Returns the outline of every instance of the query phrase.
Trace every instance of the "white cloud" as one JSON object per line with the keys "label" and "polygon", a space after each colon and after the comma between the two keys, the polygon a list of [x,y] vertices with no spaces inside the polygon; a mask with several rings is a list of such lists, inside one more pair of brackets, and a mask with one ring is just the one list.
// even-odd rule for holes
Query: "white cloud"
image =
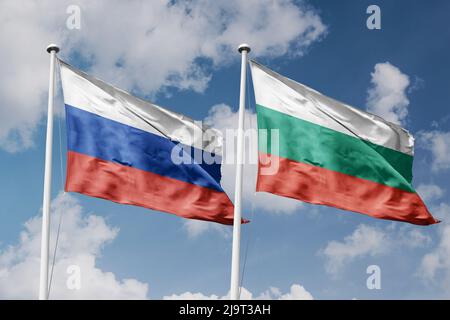
{"label": "white cloud", "polygon": [[[241,293],[240,298],[243,300],[249,300],[253,299],[260,300],[313,300],[313,296],[302,286],[298,284],[293,284],[290,288],[289,292],[283,294],[278,288],[272,287],[258,295],[254,297],[252,293],[245,288],[241,287]],[[175,294],[168,296],[164,296],[163,299],[168,300],[222,300],[229,299],[229,293],[224,296],[219,296],[214,294],[208,295],[201,293],[196,293],[186,292],[179,295]]]}
{"label": "white cloud", "polygon": [[431,184],[421,184],[415,189],[425,202],[430,201],[436,200],[440,198],[444,195],[444,190],[437,185]]}
{"label": "white cloud", "polygon": [[436,131],[423,131],[419,133],[418,138],[421,147],[431,152],[433,157],[431,167],[434,172],[450,168],[450,132]]}
{"label": "white cloud", "polygon": [[331,240],[319,253],[326,258],[325,268],[328,273],[334,276],[341,272],[344,266],[359,258],[370,257],[378,257],[386,254],[390,252],[394,249],[398,249],[403,247],[412,249],[414,248],[425,247],[431,244],[431,237],[424,232],[412,226],[403,225],[398,227],[396,223],[392,223],[385,229],[362,224],[355,229],[352,234],[347,236],[341,241]]}
{"label": "white cloud", "polygon": [[375,65],[371,80],[372,86],[368,91],[368,96],[367,101],[368,111],[377,115],[389,121],[396,123],[401,124],[408,114],[408,109],[409,101],[406,95],[407,88],[410,84],[410,80],[408,76],[402,73],[399,69],[388,62],[384,63],[379,63]]}
{"label": "white cloud", "polygon": [[218,233],[225,238],[229,238],[231,235],[231,227],[212,222],[199,220],[189,219],[184,219],[183,223],[183,227],[184,227],[187,233],[190,238],[195,238],[202,234],[206,233],[210,231],[213,231]]}
{"label": "white cloud", "polygon": [[[439,242],[437,246],[423,257],[421,263],[419,270],[418,275],[429,284],[433,284],[438,288],[442,289],[447,295],[450,294],[450,224],[446,223],[442,223],[438,228],[439,238]],[[450,206],[446,205],[446,214],[450,213]]]}
{"label": "white cloud", "polygon": [[418,276],[423,279],[427,283],[433,285],[443,290],[446,295],[450,294],[450,224],[447,220],[450,215],[450,205],[444,202],[432,208],[432,212],[439,218],[443,220],[438,226],[438,242],[435,248],[423,256],[418,272]]}
{"label": "white cloud", "polygon": [[290,287],[290,291],[284,294],[277,288],[271,288],[267,291],[260,295],[257,299],[270,300],[276,299],[279,300],[313,300],[313,296],[302,286],[298,284],[294,284]]}
{"label": "white cloud", "polygon": [[[102,217],[90,214],[86,215],[76,199],[67,194],[60,194],[52,203],[51,217],[53,222],[51,233],[52,246],[50,253],[54,251],[54,244],[59,216],[63,213],[63,219],[55,265],[50,298],[57,299],[147,299],[148,285],[133,279],[118,279],[113,273],[102,270],[97,266],[97,260],[100,256],[104,246],[112,241],[117,235],[119,229],[109,226]],[[41,229],[41,215],[28,220],[25,224],[18,243],[0,251],[0,299],[36,299],[38,293]],[[78,266],[81,274],[81,288],[77,290],[69,290],[66,284],[70,276],[67,272],[67,268],[72,265]]]}
{"label": "white cloud", "polygon": [[390,237],[390,241],[396,241],[395,244],[397,246],[403,246],[411,249],[425,247],[429,246],[432,242],[430,235],[426,232],[413,227],[413,229],[408,227],[404,227],[406,228],[401,228],[397,231],[395,231],[397,239],[392,234]]}
{"label": "white cloud", "polygon": [[438,205],[433,207],[432,207],[430,211],[434,213],[432,214],[440,220],[445,222],[445,221],[449,220],[450,214],[450,205],[444,202],[443,202]]}
{"label": "white cloud", "polygon": [[33,132],[45,113],[49,58],[44,48],[51,42],[59,43],[62,48],[60,56],[67,59],[76,56],[82,59],[89,72],[120,87],[134,90],[146,96],[152,95],[168,86],[199,91],[204,91],[211,77],[211,71],[239,58],[236,48],[239,43],[245,41],[251,44],[253,57],[276,57],[286,54],[301,55],[309,45],[323,36],[326,30],[319,16],[309,8],[289,0],[261,0],[173,1],[76,1],[81,9],[81,30],[66,30],[67,8],[73,1],[30,0],[25,2],[3,1],[0,13],[0,45],[5,49],[0,52],[1,67],[0,80],[0,147],[10,151],[18,151],[33,145]]}
{"label": "white cloud", "polygon": [[326,267],[327,272],[334,274],[338,273],[340,271],[344,264],[358,257],[369,256],[378,256],[386,251],[385,245],[387,238],[386,234],[382,230],[366,225],[359,225],[351,235],[345,237],[343,241],[341,242],[333,240],[328,243],[321,253],[327,258]]}
{"label": "white cloud", "polygon": [[[49,6],[43,2],[41,9],[38,1],[29,1],[21,3],[14,1],[3,1],[0,13],[0,44],[4,49],[0,51],[0,61],[2,61],[2,70],[0,78],[0,146],[9,151],[14,151],[32,146],[33,131],[37,123],[42,118],[44,106],[44,100],[48,87],[49,64],[48,55],[45,49],[50,42],[59,40],[58,30],[51,24],[56,23],[62,24],[65,20],[57,19],[56,13],[60,5]],[[64,13],[66,9],[60,8],[61,12]]]}
{"label": "white cloud", "polygon": [[179,295],[175,294],[168,296],[164,296],[163,299],[166,300],[218,300],[219,298],[218,296],[213,294],[209,296],[199,292],[197,293],[192,293],[188,291]]}

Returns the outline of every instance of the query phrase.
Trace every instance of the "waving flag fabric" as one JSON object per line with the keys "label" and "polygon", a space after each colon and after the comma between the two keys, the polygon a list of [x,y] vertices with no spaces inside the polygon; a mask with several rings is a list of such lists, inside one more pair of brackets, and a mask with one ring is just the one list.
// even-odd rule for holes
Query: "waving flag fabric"
{"label": "waving flag fabric", "polygon": [[233,205],[220,185],[220,164],[222,148],[222,140],[218,131],[203,126],[186,117],[137,98],[100,80],[94,78],[60,61],[61,77],[63,89],[66,114],[68,146],[67,162],[66,191],[76,192],[125,204],[135,205],[175,214],[183,217],[217,222],[225,224],[233,224]]}
{"label": "waving flag fabric", "polygon": [[[412,186],[413,137],[404,129],[379,117],[354,108],[327,97],[312,89],[278,74],[255,62],[251,62],[251,66],[256,102],[258,128],[260,132],[266,132],[263,137],[259,134],[259,167],[257,190],[293,198],[311,203],[325,205],[366,214],[378,218],[403,221],[421,225],[433,224],[437,222],[429,212],[421,199]],[[277,170],[269,174],[263,174],[264,168],[278,164]],[[270,137],[273,129],[277,129],[279,140],[274,142]]]}

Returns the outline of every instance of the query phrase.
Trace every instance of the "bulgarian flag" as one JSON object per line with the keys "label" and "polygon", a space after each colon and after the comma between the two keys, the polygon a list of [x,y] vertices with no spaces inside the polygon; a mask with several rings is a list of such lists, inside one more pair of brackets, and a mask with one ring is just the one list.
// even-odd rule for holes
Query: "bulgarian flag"
{"label": "bulgarian flag", "polygon": [[402,221],[420,225],[430,225],[438,222],[430,213],[412,185],[412,171],[414,139],[408,131],[375,115],[367,113],[332,99],[308,87],[280,75],[253,61],[251,67],[255,95],[258,126],[259,162],[257,191],[267,192],[304,201],[361,213],[377,218]]}

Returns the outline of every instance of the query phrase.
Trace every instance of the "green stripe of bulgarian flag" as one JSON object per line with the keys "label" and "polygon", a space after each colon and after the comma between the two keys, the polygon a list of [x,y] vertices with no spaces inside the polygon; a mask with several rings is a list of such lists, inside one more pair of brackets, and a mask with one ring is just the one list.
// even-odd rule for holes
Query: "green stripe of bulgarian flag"
{"label": "green stripe of bulgarian flag", "polygon": [[[410,192],[415,192],[411,185],[413,157],[407,154],[362,140],[280,112],[257,104],[258,129],[267,129],[268,138],[259,139],[259,151],[290,160],[319,167],[388,186]],[[270,137],[272,129],[278,129],[279,139],[273,142]],[[278,143],[278,146],[273,146],[274,142]]]}

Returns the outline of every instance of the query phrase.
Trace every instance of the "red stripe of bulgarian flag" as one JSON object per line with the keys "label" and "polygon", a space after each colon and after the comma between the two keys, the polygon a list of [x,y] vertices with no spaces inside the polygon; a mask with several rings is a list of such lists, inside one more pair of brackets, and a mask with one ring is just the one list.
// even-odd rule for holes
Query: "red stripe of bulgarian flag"
{"label": "red stripe of bulgarian flag", "polygon": [[[274,175],[258,175],[257,191],[262,191],[296,199],[315,204],[325,205],[347,210],[366,214],[376,218],[403,221],[421,225],[426,225],[436,223],[435,219],[431,216],[421,199],[415,192],[409,192],[353,176],[284,158],[268,155],[270,161],[279,161],[279,171]],[[261,161],[261,167],[267,167],[266,161]]]}
{"label": "red stripe of bulgarian flag", "polygon": [[257,190],[297,199],[311,203],[325,205],[369,215],[378,218],[402,221],[422,225],[428,225],[438,222],[429,212],[421,199],[412,186],[413,138],[408,132],[399,126],[331,99],[312,89],[284,77],[252,61],[252,74],[256,98],[259,135],[259,151],[260,157]]}

